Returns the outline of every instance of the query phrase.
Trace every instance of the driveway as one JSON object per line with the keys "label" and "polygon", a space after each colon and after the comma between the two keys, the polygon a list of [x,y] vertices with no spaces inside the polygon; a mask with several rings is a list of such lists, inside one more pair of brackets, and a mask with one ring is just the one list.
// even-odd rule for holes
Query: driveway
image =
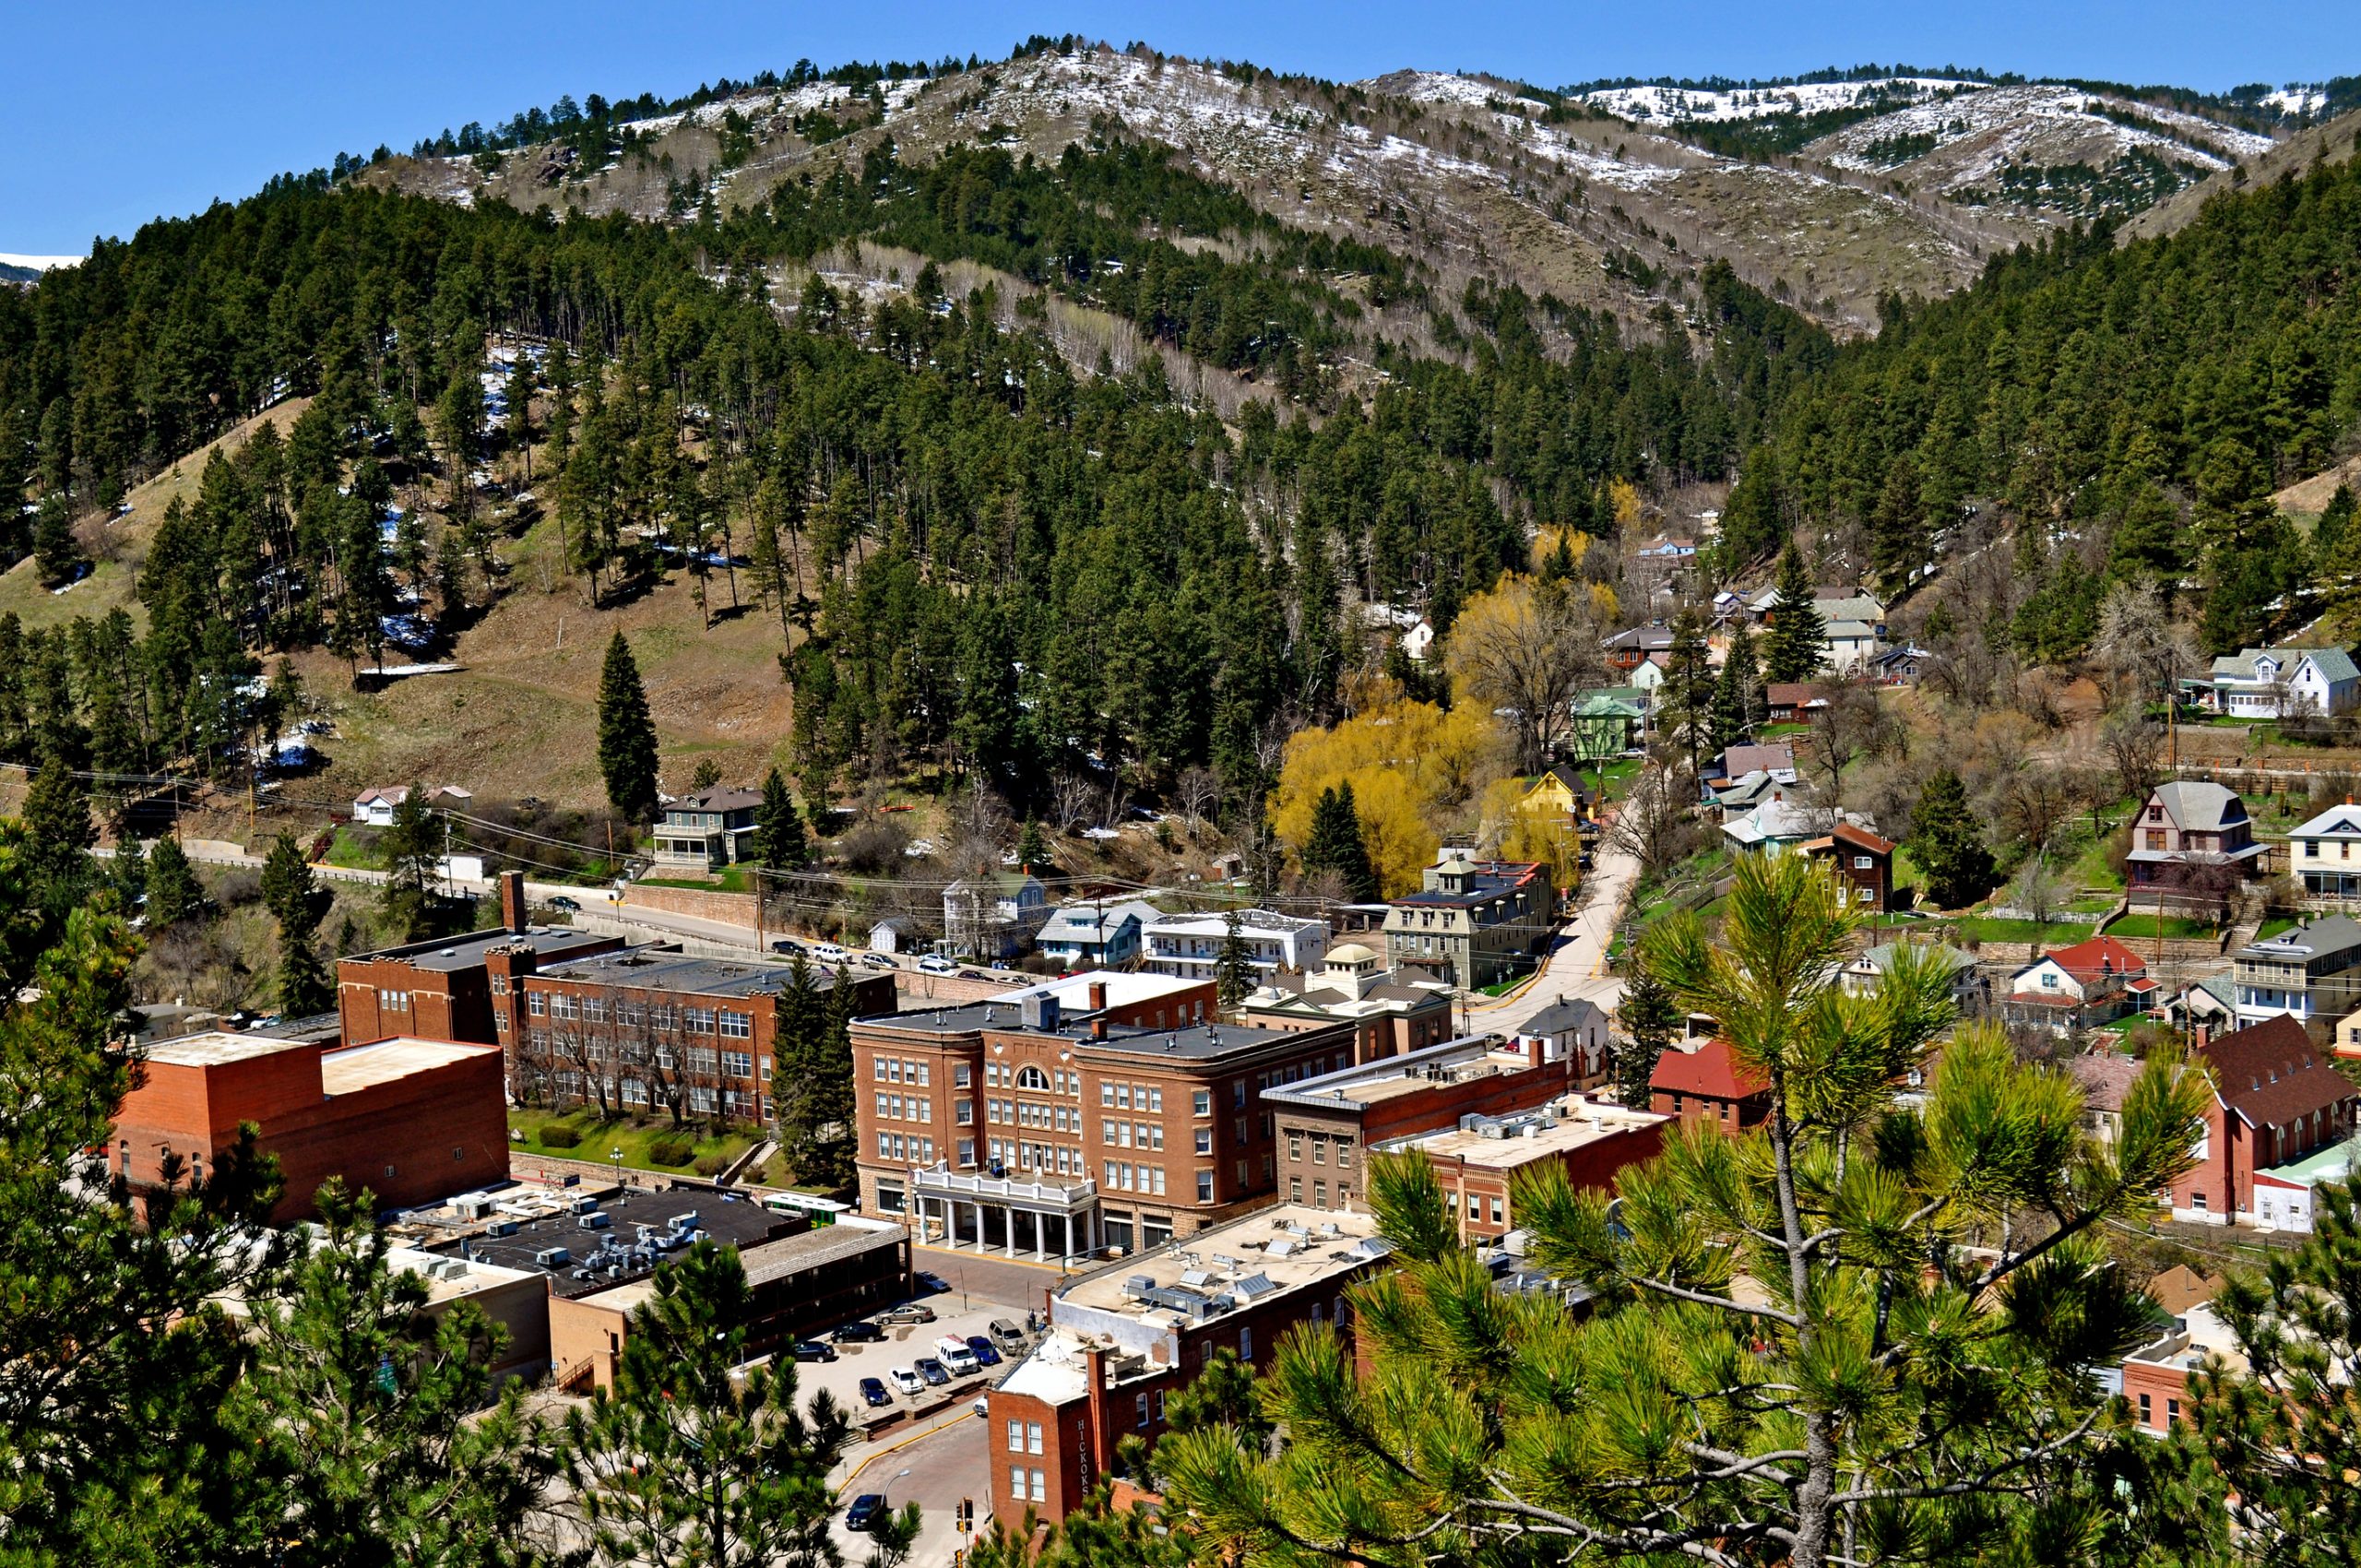
{"label": "driveway", "polygon": [[1536,979],[1512,995],[1496,1001],[1471,1001],[1464,1005],[1469,1028],[1502,1034],[1512,1033],[1534,1015],[1563,997],[1584,997],[1611,1011],[1622,993],[1622,981],[1608,972],[1607,956],[1624,906],[1641,872],[1637,858],[1603,845],[1595,853],[1592,872],[1583,884],[1581,900],[1573,916],[1557,934]]}

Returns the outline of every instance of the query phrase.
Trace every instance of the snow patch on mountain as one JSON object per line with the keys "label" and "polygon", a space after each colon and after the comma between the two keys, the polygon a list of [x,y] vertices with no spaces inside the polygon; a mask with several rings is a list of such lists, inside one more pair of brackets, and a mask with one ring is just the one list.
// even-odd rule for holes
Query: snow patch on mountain
{"label": "snow patch on mountain", "polygon": [[[2183,113],[2058,86],[2027,85],[1988,89],[1974,95],[1912,105],[1850,125],[1813,143],[1807,150],[1840,169],[1881,172],[1901,165],[1926,165],[1942,188],[1953,189],[1986,182],[2011,162],[2097,164],[2136,150],[2213,173],[2268,149],[2270,138]],[[1930,137],[1931,145],[1910,145]]]}
{"label": "snow patch on mountain", "polygon": [[1498,101],[1539,113],[1548,109],[1545,103],[1483,79],[1458,74],[1414,70],[1394,73],[1352,84],[1364,89],[1428,103],[1443,103],[1482,110]]}
{"label": "snow patch on mountain", "polygon": [[1982,91],[1985,85],[1972,80],[1922,77],[1894,77],[1870,80],[1809,83],[1719,90],[1649,85],[1597,89],[1583,95],[1584,101],[1617,117],[1645,125],[1675,125],[1685,123],[1738,121],[1788,114],[1806,114],[1855,107],[1866,97],[1909,98]]}

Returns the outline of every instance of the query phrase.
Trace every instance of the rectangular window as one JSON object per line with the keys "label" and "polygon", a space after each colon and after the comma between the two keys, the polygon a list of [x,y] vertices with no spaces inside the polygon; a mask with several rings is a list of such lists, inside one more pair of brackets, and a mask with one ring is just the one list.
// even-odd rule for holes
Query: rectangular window
{"label": "rectangular window", "polygon": [[2143,1426],[2153,1425],[2152,1404],[2152,1396],[2145,1391],[2138,1396],[2140,1420]]}
{"label": "rectangular window", "polygon": [[646,1004],[638,998],[625,998],[619,1003],[617,1008],[618,1022],[627,1026],[639,1026],[645,1023]]}
{"label": "rectangular window", "polygon": [[527,998],[528,1012],[530,1016],[545,1016],[547,1010],[547,999],[544,993],[538,992],[529,992]]}
{"label": "rectangular window", "polygon": [[1147,1097],[1146,1109],[1154,1112],[1161,1113],[1163,1110],[1163,1095],[1160,1087],[1150,1087],[1145,1091]]}
{"label": "rectangular window", "polygon": [[718,1014],[719,1032],[724,1038],[738,1039],[747,1039],[751,1037],[752,1015],[724,1009]]}
{"label": "rectangular window", "polygon": [[1202,1170],[1196,1172],[1197,1201],[1201,1203],[1211,1203],[1214,1197],[1214,1172],[1209,1170]]}
{"label": "rectangular window", "polygon": [[1120,1109],[1129,1109],[1131,1105],[1131,1086],[1120,1084],[1115,1087],[1115,1106]]}
{"label": "rectangular window", "polygon": [[1300,1133],[1290,1131],[1287,1136],[1287,1158],[1290,1163],[1300,1163],[1302,1152],[1302,1141]]}
{"label": "rectangular window", "polygon": [[954,1064],[954,1087],[964,1088],[971,1087],[971,1069],[968,1063],[962,1063]]}
{"label": "rectangular window", "polygon": [[650,1009],[650,1025],[659,1031],[670,1031],[676,1028],[676,1011],[670,1004],[663,1004]]}
{"label": "rectangular window", "polygon": [[1026,1427],[1027,1454],[1038,1455],[1044,1453],[1044,1436],[1042,1424],[1038,1422],[1027,1422]]}
{"label": "rectangular window", "polygon": [[955,1101],[955,1121],[958,1125],[971,1125],[974,1121],[974,1105],[972,1099],[962,1099]]}
{"label": "rectangular window", "polygon": [[1335,1145],[1335,1165],[1339,1170],[1347,1169],[1351,1166],[1353,1146],[1348,1138],[1339,1138]]}
{"label": "rectangular window", "polygon": [[1210,1127],[1203,1127],[1195,1129],[1194,1139],[1194,1152],[1201,1156],[1210,1155],[1213,1151],[1213,1134]]}
{"label": "rectangular window", "polygon": [[1017,1420],[1013,1420],[1006,1421],[1006,1438],[1008,1452],[1020,1453],[1024,1452],[1023,1436],[1023,1423]]}
{"label": "rectangular window", "polygon": [[1327,1182],[1323,1180],[1318,1180],[1313,1182],[1314,1199],[1314,1206],[1323,1209],[1327,1208]]}
{"label": "rectangular window", "polygon": [[1103,1107],[1111,1108],[1114,1104],[1114,1087],[1111,1082],[1102,1081],[1100,1088],[1100,1102]]}
{"label": "rectangular window", "polygon": [[1314,1137],[1311,1141],[1311,1151],[1312,1162],[1316,1165],[1325,1165],[1327,1143],[1325,1137]]}
{"label": "rectangular window", "polygon": [[1045,1472],[1042,1468],[1035,1467],[1029,1470],[1030,1485],[1030,1501],[1037,1503],[1043,1503],[1047,1502]]}
{"label": "rectangular window", "polygon": [[1144,1392],[1135,1396],[1135,1425],[1137,1429],[1145,1430],[1149,1425],[1149,1399],[1147,1394]]}
{"label": "rectangular window", "polygon": [[1496,1225],[1504,1223],[1504,1205],[1502,1197],[1495,1195],[1489,1199],[1489,1216],[1490,1222]]}
{"label": "rectangular window", "polygon": [[605,1022],[607,1009],[605,999],[598,996],[586,996],[581,1001],[582,1017],[587,1022]]}
{"label": "rectangular window", "polygon": [[887,1064],[884,1057],[872,1058],[872,1077],[875,1082],[883,1083],[887,1081]]}
{"label": "rectangular window", "polygon": [[1192,1096],[1192,1115],[1199,1117],[1210,1115],[1211,1099],[1210,1090],[1195,1090]]}
{"label": "rectangular window", "polygon": [[1288,1199],[1290,1203],[1300,1203],[1302,1199],[1302,1178],[1291,1176],[1288,1180]]}
{"label": "rectangular window", "polygon": [[552,997],[552,1016],[563,1019],[573,1019],[578,1016],[577,999],[570,993],[559,992]]}
{"label": "rectangular window", "polygon": [[972,1168],[976,1163],[976,1140],[969,1138],[958,1139],[958,1164],[964,1168]]}
{"label": "rectangular window", "polygon": [[921,1061],[914,1064],[916,1074],[915,1082],[923,1087],[931,1086],[931,1063]]}
{"label": "rectangular window", "polygon": [[721,1051],[720,1056],[720,1071],[724,1075],[743,1078],[751,1076],[753,1073],[753,1060],[750,1053],[742,1051]]}

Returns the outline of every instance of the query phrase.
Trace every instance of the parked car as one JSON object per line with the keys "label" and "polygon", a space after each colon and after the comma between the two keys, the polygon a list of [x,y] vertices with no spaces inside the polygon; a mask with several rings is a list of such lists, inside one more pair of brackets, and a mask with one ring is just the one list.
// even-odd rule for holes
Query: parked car
{"label": "parked car", "polygon": [[972,1414],[980,1418],[989,1416],[989,1400],[984,1398],[977,1398],[971,1406]]}
{"label": "parked car", "polygon": [[966,1341],[979,1365],[987,1367],[1002,1364],[1003,1357],[990,1338],[982,1335],[967,1336]]}
{"label": "parked car", "polygon": [[1013,1324],[1005,1319],[992,1319],[987,1326],[991,1338],[1004,1352],[1014,1353],[1022,1351],[1026,1344],[1025,1335]]}
{"label": "parked car", "polygon": [[920,971],[931,975],[946,976],[956,974],[958,967],[954,961],[937,955],[927,955],[919,959],[917,967]]}
{"label": "parked car", "polygon": [[970,968],[964,968],[957,971],[957,978],[971,980],[989,980],[991,977],[980,971]]}
{"label": "parked car", "polygon": [[848,956],[848,950],[838,944],[827,943],[818,943],[812,945],[811,956],[818,962],[834,965],[846,961]]}
{"label": "parked car", "polygon": [[887,956],[872,952],[863,952],[858,956],[858,960],[862,966],[889,970],[898,968],[894,959]]}
{"label": "parked car", "polygon": [[857,1496],[848,1509],[845,1520],[846,1529],[856,1532],[866,1532],[872,1528],[878,1518],[886,1510],[886,1501],[882,1494],[867,1493]]}
{"label": "parked car", "polygon": [[858,1384],[859,1391],[865,1404],[872,1408],[892,1404],[893,1396],[882,1380],[875,1377],[862,1377]]}
{"label": "parked car", "polygon": [[880,1342],[885,1337],[884,1330],[879,1324],[864,1320],[859,1320],[846,1324],[834,1331],[831,1339],[839,1344],[857,1342]]}
{"label": "parked car", "polygon": [[774,954],[794,957],[808,956],[808,951],[804,944],[792,939],[779,938],[771,942],[771,950]]}
{"label": "parked car", "polygon": [[924,1289],[932,1292],[946,1292],[953,1289],[951,1284],[940,1277],[929,1271],[919,1271],[914,1277],[917,1283]]}
{"label": "parked car", "polygon": [[893,1308],[880,1315],[880,1321],[889,1324],[922,1324],[935,1321],[935,1314],[931,1309],[920,1303],[911,1302]]}
{"label": "parked car", "polygon": [[890,1368],[887,1375],[895,1388],[905,1395],[915,1395],[920,1393],[927,1384],[917,1372],[906,1367]]}
{"label": "parked car", "polygon": [[942,1361],[932,1357],[925,1357],[918,1360],[914,1364],[915,1369],[929,1386],[939,1386],[946,1384],[951,1381],[950,1373]]}
{"label": "parked car", "polygon": [[836,1350],[826,1343],[816,1341],[803,1341],[796,1344],[794,1350],[795,1359],[799,1361],[835,1361],[837,1358]]}
{"label": "parked car", "polygon": [[582,906],[578,901],[571,897],[560,895],[551,897],[548,901],[548,907],[552,909],[571,913],[581,913]]}

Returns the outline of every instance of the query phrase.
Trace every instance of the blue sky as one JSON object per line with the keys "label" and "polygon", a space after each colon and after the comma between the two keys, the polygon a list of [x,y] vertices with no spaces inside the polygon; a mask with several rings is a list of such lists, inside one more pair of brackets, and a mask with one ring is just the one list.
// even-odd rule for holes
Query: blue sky
{"label": "blue sky", "polygon": [[1487,70],[1551,85],[1611,75],[1774,75],[1867,60],[2177,83],[2204,89],[2361,73],[2361,0],[2177,0],[1920,5],[1762,0],[1633,0],[1501,4],[1287,0],[1138,6],[895,0],[791,4],[730,0],[577,0],[565,6],[411,0],[391,5],[6,0],[0,9],[0,102],[14,124],[0,151],[0,253],[81,254],[94,234],[128,234],[145,220],[246,195],[275,172],[325,165],[338,149],[405,148],[420,137],[575,93],[679,95],[711,78],[814,62],[1003,53],[1026,34],[1070,32],[1348,79],[1402,66]]}

